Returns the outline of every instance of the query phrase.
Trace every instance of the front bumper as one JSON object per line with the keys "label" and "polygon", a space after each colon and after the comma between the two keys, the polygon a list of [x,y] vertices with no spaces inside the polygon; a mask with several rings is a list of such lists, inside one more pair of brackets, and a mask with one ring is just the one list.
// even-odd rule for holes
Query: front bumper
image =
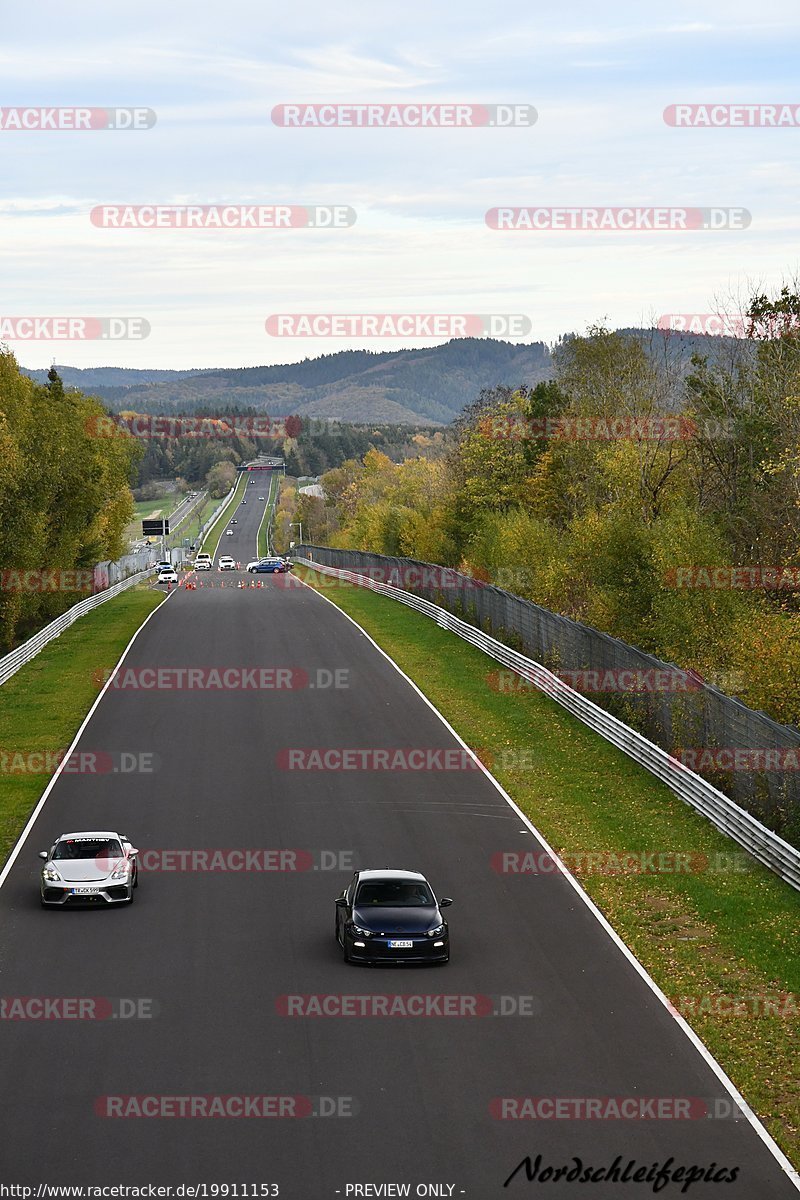
{"label": "front bumper", "polygon": [[[369,938],[346,935],[351,961],[356,962],[389,964],[426,963],[447,962],[449,958],[449,936],[446,932],[443,936],[432,938],[413,934],[403,939],[401,935],[375,935]],[[412,947],[403,949],[395,949],[390,947],[389,943],[396,940],[412,941]]]}
{"label": "front bumper", "polygon": [[[128,882],[104,881],[98,884],[86,884],[42,882],[40,892],[42,903],[49,906],[72,906],[87,905],[96,907],[130,902],[133,894],[133,884],[130,879]],[[96,889],[88,892],[77,891],[82,887]]]}

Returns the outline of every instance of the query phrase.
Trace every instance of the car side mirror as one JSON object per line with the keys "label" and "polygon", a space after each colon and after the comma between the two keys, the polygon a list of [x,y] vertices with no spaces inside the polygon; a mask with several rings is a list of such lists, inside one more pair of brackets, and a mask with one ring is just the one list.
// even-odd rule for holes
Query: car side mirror
{"label": "car side mirror", "polygon": [[345,897],[338,897],[335,902],[336,908],[343,908],[347,907],[347,901]]}
{"label": "car side mirror", "polygon": [[452,905],[453,899],[445,897],[439,900],[439,907],[442,908]]}
{"label": "car side mirror", "polygon": [[49,856],[47,851],[41,851],[38,855],[40,859],[47,860]]}
{"label": "car side mirror", "polygon": [[139,853],[138,849],[134,847],[130,847],[128,853],[128,857],[133,858]]}

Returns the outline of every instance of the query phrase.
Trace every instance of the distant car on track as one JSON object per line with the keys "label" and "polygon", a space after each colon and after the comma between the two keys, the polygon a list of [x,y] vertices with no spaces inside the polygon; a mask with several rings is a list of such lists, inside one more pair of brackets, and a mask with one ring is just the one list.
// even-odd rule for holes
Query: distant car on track
{"label": "distant car on track", "polygon": [[439,910],[452,904],[451,898],[437,899],[425,877],[418,872],[386,869],[356,871],[348,887],[336,900],[336,940],[342,949],[345,962],[390,963],[448,962],[450,951],[448,926]]}
{"label": "distant car on track", "polygon": [[232,528],[228,528],[225,532],[226,536],[233,536],[234,532]]}
{"label": "distant car on track", "polygon": [[287,570],[284,560],[275,556],[250,561],[247,565],[247,571],[251,573],[261,573],[284,572]]}
{"label": "distant car on track", "polygon": [[226,555],[219,558],[219,570],[223,571],[228,570],[236,570],[236,561],[230,556]]}
{"label": "distant car on track", "polygon": [[61,834],[48,851],[41,851],[39,857],[45,860],[41,873],[40,897],[43,906],[68,906],[85,903],[97,905],[132,903],[134,890],[138,885],[137,851],[124,835],[106,831],[90,831]]}
{"label": "distant car on track", "polygon": [[263,496],[259,496],[258,499],[260,502],[264,502],[265,501],[265,497]]}
{"label": "distant car on track", "polygon": [[156,583],[163,584],[178,583],[178,576],[172,567],[159,570]]}
{"label": "distant car on track", "polygon": [[197,571],[202,570],[210,570],[212,567],[212,559],[210,554],[206,552],[201,552],[196,557],[194,565],[194,569]]}

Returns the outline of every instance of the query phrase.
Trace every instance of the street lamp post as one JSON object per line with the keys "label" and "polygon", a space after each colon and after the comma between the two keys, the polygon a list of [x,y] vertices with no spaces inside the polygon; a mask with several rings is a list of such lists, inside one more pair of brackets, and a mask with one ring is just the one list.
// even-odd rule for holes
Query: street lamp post
{"label": "street lamp post", "polygon": [[298,526],[300,530],[300,540],[301,544],[303,543],[302,522],[292,522],[289,526],[290,528]]}

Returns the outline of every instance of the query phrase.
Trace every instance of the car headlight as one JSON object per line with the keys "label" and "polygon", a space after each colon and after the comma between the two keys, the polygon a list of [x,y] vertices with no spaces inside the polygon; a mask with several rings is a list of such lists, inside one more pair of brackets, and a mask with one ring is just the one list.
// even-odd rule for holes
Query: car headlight
{"label": "car headlight", "polygon": [[48,882],[61,882],[62,880],[57,870],[53,866],[47,865],[42,872],[43,878]]}
{"label": "car headlight", "polygon": [[128,872],[128,864],[123,862],[118,865],[111,875],[111,878],[117,880],[127,878]]}
{"label": "car headlight", "polygon": [[440,925],[428,931],[427,934],[428,937],[433,937],[440,936],[444,932],[445,928],[445,924],[440,924]]}
{"label": "car headlight", "polygon": [[353,924],[352,927],[353,932],[359,935],[364,937],[368,937],[372,936],[372,931],[363,928]]}

